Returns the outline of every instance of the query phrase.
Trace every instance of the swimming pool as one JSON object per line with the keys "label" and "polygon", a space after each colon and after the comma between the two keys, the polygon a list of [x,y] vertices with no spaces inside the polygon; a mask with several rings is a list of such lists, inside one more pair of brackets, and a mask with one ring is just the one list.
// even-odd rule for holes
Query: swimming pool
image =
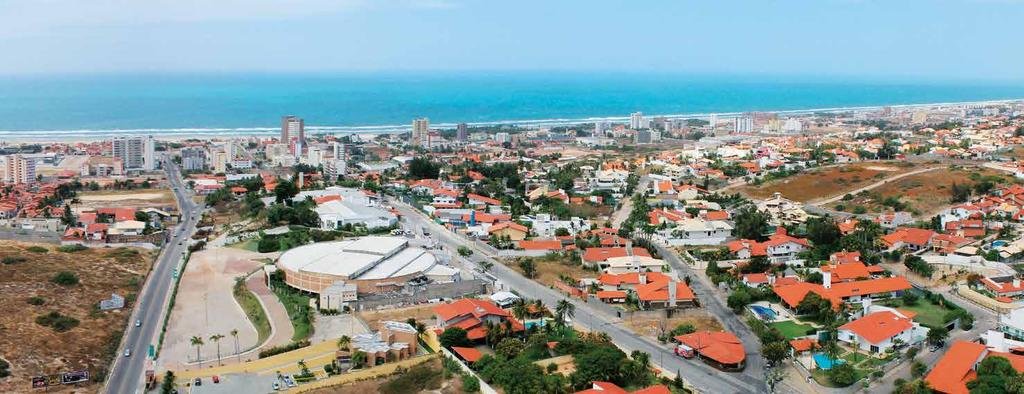
{"label": "swimming pool", "polygon": [[545,324],[545,320],[539,320],[535,321],[530,321],[524,322],[524,326],[527,330],[535,326],[543,327]]}
{"label": "swimming pool", "polygon": [[845,364],[845,361],[841,359],[835,360],[831,360],[828,356],[823,353],[818,353],[813,355],[814,362],[819,368],[823,370],[827,370],[831,369],[835,365]]}
{"label": "swimming pool", "polygon": [[992,248],[1003,246],[1007,244],[1007,241],[1003,240],[996,240],[991,243],[991,247],[994,247]]}
{"label": "swimming pool", "polygon": [[750,309],[756,314],[763,320],[768,321],[774,321],[778,315],[774,311],[767,307],[756,305],[750,305]]}

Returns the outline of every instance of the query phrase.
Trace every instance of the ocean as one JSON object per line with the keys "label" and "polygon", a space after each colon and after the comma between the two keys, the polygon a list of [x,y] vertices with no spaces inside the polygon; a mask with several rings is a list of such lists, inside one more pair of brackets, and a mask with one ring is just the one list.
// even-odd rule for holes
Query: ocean
{"label": "ocean", "polygon": [[143,133],[166,136],[276,134],[281,115],[293,114],[304,118],[310,132],[378,132],[408,128],[413,118],[428,117],[434,127],[463,122],[474,124],[515,123],[549,124],[577,122],[595,118],[625,118],[632,112],[641,111],[646,115],[668,115],[795,110],[1015,99],[1024,98],[1024,82],[913,81],[801,77],[606,73],[532,72],[393,72],[383,73],[311,74],[120,74],[40,76],[0,76],[0,139],[80,137]]}

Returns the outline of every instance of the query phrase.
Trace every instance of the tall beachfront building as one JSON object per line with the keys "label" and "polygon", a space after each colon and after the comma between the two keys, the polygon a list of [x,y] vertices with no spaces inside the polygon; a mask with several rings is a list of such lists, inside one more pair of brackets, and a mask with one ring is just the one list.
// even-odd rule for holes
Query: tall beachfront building
{"label": "tall beachfront building", "polygon": [[457,126],[457,141],[464,142],[468,140],[468,125],[465,123],[459,123]]}
{"label": "tall beachfront building", "polygon": [[27,158],[17,154],[14,155],[0,156],[0,168],[3,172],[0,177],[0,182],[5,183],[13,183],[18,184],[31,183],[36,180],[35,163],[35,159]]}
{"label": "tall beachfront building", "polygon": [[293,115],[282,116],[281,127],[281,143],[290,144],[291,138],[296,137],[300,140],[304,140],[304,121],[303,119]]}
{"label": "tall beachfront building", "polygon": [[142,170],[151,171],[156,168],[155,155],[155,142],[152,136],[116,136],[111,139],[111,156],[121,159],[126,170]]}
{"label": "tall beachfront building", "polygon": [[634,130],[638,130],[644,128],[643,126],[644,118],[642,112],[635,112],[630,115],[630,129]]}
{"label": "tall beachfront building", "polygon": [[425,144],[427,142],[429,129],[429,119],[427,118],[414,119],[412,124],[411,145],[417,145],[417,146]]}

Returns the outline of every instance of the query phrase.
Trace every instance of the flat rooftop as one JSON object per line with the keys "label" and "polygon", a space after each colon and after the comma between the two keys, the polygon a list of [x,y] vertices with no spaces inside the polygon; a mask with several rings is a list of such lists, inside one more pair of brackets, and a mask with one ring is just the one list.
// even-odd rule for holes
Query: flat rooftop
{"label": "flat rooftop", "polygon": [[287,270],[344,277],[348,279],[383,279],[411,274],[428,270],[436,264],[437,260],[434,255],[421,248],[408,246],[408,240],[400,237],[369,236],[356,239],[330,242],[315,243],[294,248],[281,255],[277,264]]}

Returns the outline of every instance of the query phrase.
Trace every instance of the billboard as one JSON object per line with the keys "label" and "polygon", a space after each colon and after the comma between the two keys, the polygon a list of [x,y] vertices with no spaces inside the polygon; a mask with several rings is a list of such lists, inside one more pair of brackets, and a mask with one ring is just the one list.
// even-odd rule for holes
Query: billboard
{"label": "billboard", "polygon": [[52,386],[57,386],[85,382],[89,381],[89,375],[88,371],[73,371],[60,374],[55,374],[33,377],[31,381],[32,388],[44,388]]}

